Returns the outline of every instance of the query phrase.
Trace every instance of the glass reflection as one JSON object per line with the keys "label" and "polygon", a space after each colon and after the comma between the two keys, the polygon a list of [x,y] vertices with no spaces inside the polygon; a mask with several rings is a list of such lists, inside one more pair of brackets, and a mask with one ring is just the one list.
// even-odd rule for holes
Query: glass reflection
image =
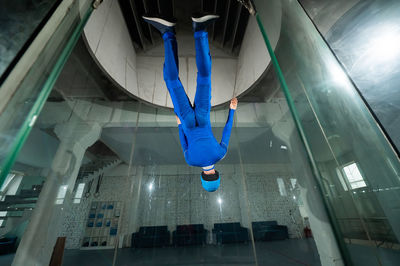
{"label": "glass reflection", "polygon": [[[383,138],[349,80],[318,36],[295,1],[279,1],[283,11],[282,31],[276,52],[293,96],[312,149],[321,179],[316,180],[297,132],[286,101],[280,93],[265,93],[264,89],[275,91],[280,88],[271,68],[253,89],[264,96],[256,102],[239,99],[238,115],[232,134],[229,153],[220,165],[222,176],[221,188],[216,193],[207,193],[201,186],[198,169],[186,165],[181,153],[175,119],[172,110],[162,110],[133,101],[128,102],[92,101],[71,99],[48,103],[36,126],[44,142],[32,140],[28,144],[43,143],[49,154],[45,162],[34,160],[40,150],[38,146],[27,147],[16,167],[32,175],[24,184],[33,191],[44,189],[27,228],[17,251],[16,264],[34,260],[44,265],[51,256],[56,238],[60,235],[67,235],[64,265],[86,265],[106,263],[110,265],[143,264],[147,265],[174,264],[191,264],[290,265],[295,263],[311,265],[328,265],[342,262],[333,228],[355,264],[363,264],[358,254],[367,254],[371,263],[384,262],[382,254],[395,254],[391,248],[398,243],[398,215],[396,211],[399,188],[399,162]],[[220,138],[227,113],[216,108],[213,112],[216,138]],[[269,2],[258,4],[260,15]],[[28,161],[38,165],[27,165]]]}
{"label": "glass reflection", "polygon": [[[397,173],[400,166],[399,161],[391,146],[382,133],[354,87],[321,37],[297,1],[281,1],[283,15],[281,35],[275,53],[294,103],[291,107],[295,108],[306,136],[305,141],[312,147],[309,155],[316,163],[317,180],[323,192],[333,225],[337,233],[342,255],[347,263],[362,265],[364,259],[361,255],[361,250],[369,255],[368,260],[374,265],[389,264],[398,259],[393,248],[399,241],[399,217],[395,203],[400,195],[396,188],[400,185]],[[393,0],[384,3],[377,1],[361,1],[345,15],[331,31],[332,36],[336,33],[340,26],[353,25],[352,32],[348,31],[345,37],[355,42],[347,42],[350,47],[344,48],[342,39],[338,38],[332,46],[342,52],[346,67],[354,66],[359,54],[366,50],[373,51],[374,55],[360,57],[363,61],[372,59],[369,66],[381,66],[379,71],[366,68],[363,73],[364,78],[371,78],[380,71],[388,73],[391,63],[383,50],[377,51],[378,47],[389,50],[392,44],[385,44],[374,37],[380,36],[387,40],[397,40],[397,30],[392,28],[390,35],[386,30],[385,19],[375,20],[379,15],[374,17],[376,28],[381,26],[379,34],[371,35],[368,27],[372,18],[366,14],[370,11],[376,14],[391,13],[384,11],[388,5],[396,9]],[[261,21],[265,19],[264,13],[269,5],[256,0]],[[386,86],[396,86],[396,79],[386,82]],[[368,33],[368,38],[359,38],[358,32]],[[363,49],[353,43],[362,43]],[[377,192],[381,188],[389,189],[382,192]],[[378,241],[388,244],[379,246]],[[373,59],[375,55],[379,55],[379,59]],[[356,69],[348,69],[351,74]],[[349,20],[357,17],[361,20]],[[387,163],[387,157],[393,167]],[[379,92],[374,88],[374,94]],[[391,254],[389,259],[385,254]]]}
{"label": "glass reflection", "polygon": [[[361,93],[368,103],[370,108],[378,118],[391,140],[399,151],[400,143],[397,116],[399,112],[400,100],[398,96],[398,87],[400,83],[400,53],[398,48],[400,41],[400,20],[398,15],[400,11],[400,2],[395,0],[379,1],[367,0],[369,1],[354,1],[354,6],[341,16],[336,18],[333,16],[326,16],[324,20],[331,20],[332,27],[326,32],[325,37],[329,45],[345,68]],[[326,11],[332,13],[340,3],[333,3]],[[313,19],[319,29],[322,21]],[[320,1],[326,3],[329,1]],[[307,8],[307,12],[311,11]]]}

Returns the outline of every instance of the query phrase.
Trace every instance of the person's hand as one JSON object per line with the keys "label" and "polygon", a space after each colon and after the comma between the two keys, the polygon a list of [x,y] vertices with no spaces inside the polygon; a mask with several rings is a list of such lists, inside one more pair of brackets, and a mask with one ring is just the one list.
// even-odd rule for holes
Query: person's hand
{"label": "person's hand", "polygon": [[176,116],[177,124],[180,125],[181,123],[181,122],[178,116]]}
{"label": "person's hand", "polygon": [[230,103],[230,109],[236,110],[238,102],[237,98],[236,97],[232,99]]}

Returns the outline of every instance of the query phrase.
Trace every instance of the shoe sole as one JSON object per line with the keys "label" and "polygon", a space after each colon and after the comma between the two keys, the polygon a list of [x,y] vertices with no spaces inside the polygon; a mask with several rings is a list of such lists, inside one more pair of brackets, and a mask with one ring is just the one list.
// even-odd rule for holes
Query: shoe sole
{"label": "shoe sole", "polygon": [[176,23],[170,22],[161,18],[149,17],[143,16],[142,15],[143,19],[155,22],[168,27],[172,27],[176,25]]}
{"label": "shoe sole", "polygon": [[217,15],[207,15],[197,18],[192,17],[192,21],[195,22],[200,23],[213,19],[219,18],[219,16]]}

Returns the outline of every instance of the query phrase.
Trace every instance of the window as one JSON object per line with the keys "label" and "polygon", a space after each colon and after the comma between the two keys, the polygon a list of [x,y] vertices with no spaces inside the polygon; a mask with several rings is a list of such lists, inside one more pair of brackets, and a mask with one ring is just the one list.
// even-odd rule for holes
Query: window
{"label": "window", "polygon": [[[9,173],[3,183],[2,187],[0,188],[0,192],[5,193],[9,185],[15,176],[15,174],[11,173],[10,174]],[[0,198],[1,201],[4,198]]]}
{"label": "window", "polygon": [[277,178],[277,180],[279,191],[281,196],[287,196],[287,194],[284,182],[282,178]]}
{"label": "window", "polygon": [[83,193],[85,185],[85,183],[80,183],[77,187],[75,195],[73,201],[73,203],[80,203],[81,201],[81,200]]}
{"label": "window", "polygon": [[297,183],[297,179],[293,178],[290,178],[291,186],[292,184],[292,189],[295,189]]}
{"label": "window", "polygon": [[[360,188],[365,187],[367,186],[358,167],[356,163],[352,163],[347,165],[342,168],[344,175],[348,182],[350,186],[350,189],[356,189]],[[345,188],[346,191],[347,189],[347,187],[343,187]],[[343,186],[343,181],[342,184]]]}
{"label": "window", "polygon": [[67,185],[62,185],[64,186],[60,186],[60,188],[59,188],[55,204],[63,204],[67,189]]}

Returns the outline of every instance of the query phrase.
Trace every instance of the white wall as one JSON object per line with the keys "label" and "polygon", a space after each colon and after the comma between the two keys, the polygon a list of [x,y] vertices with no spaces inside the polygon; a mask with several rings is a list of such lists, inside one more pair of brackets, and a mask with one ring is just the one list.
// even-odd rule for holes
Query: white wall
{"label": "white wall", "polygon": [[93,54],[98,63],[110,76],[114,81],[122,87],[133,93],[137,90],[136,54],[130,38],[129,33],[117,0],[105,0],[93,13],[84,29],[84,33],[89,49]]}
{"label": "white wall", "polygon": [[[254,84],[262,75],[266,69],[270,61],[270,57],[263,38],[258,27],[257,22],[254,16],[251,16],[248,24],[242,44],[238,60],[237,68],[236,83],[234,95],[236,96],[242,94]],[[282,14],[280,1],[273,0],[268,4],[275,7],[270,9],[266,18],[267,23],[264,26],[266,29],[272,47],[275,48],[279,39],[281,26],[281,16]]]}

